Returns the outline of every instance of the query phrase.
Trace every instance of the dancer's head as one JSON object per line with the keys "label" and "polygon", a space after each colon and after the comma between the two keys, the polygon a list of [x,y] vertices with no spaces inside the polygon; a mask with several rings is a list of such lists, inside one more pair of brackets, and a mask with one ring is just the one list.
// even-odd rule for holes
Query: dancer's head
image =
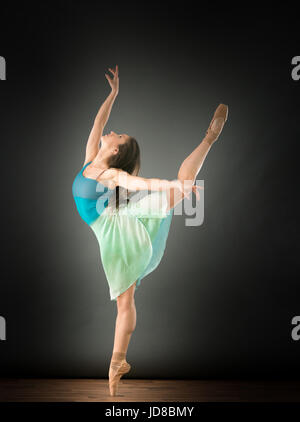
{"label": "dancer's head", "polygon": [[109,167],[118,168],[123,170],[131,174],[137,175],[140,169],[140,151],[139,146],[135,138],[126,134],[118,134],[112,131],[110,133],[105,135],[101,137],[101,156],[106,155],[106,162]]}
{"label": "dancer's head", "polygon": [[111,132],[101,136],[101,145],[102,153],[108,153],[108,155],[118,154],[119,145],[126,143],[129,138],[129,135],[125,134],[117,134],[116,132],[112,131]]}
{"label": "dancer's head", "polygon": [[[101,137],[102,144],[100,150],[105,154],[108,167],[118,168],[130,174],[137,176],[140,170],[141,161],[140,160],[140,151],[139,146],[137,140],[133,137],[126,134],[118,134],[112,131],[110,133]],[[119,208],[119,185],[116,188],[116,207]]]}

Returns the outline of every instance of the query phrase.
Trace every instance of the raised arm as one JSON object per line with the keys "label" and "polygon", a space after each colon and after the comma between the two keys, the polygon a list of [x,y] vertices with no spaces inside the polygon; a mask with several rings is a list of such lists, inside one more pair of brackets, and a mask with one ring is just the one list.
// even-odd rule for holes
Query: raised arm
{"label": "raised arm", "polygon": [[86,147],[86,151],[84,165],[88,162],[93,160],[99,151],[99,143],[105,126],[109,118],[112,107],[119,90],[118,66],[116,66],[116,70],[108,69],[113,73],[114,77],[112,80],[106,73],[105,75],[111,87],[111,91],[107,98],[101,106],[94,120],[94,123],[89,136]]}

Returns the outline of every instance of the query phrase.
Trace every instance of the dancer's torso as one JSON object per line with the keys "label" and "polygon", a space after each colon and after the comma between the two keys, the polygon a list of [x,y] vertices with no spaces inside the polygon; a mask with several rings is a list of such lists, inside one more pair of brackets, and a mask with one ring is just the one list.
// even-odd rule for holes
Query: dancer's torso
{"label": "dancer's torso", "polygon": [[73,182],[72,189],[73,196],[79,213],[83,220],[89,225],[99,217],[108,205],[113,189],[110,189],[106,186],[96,180],[83,175],[84,169],[92,162],[88,162],[78,173],[75,178]]}

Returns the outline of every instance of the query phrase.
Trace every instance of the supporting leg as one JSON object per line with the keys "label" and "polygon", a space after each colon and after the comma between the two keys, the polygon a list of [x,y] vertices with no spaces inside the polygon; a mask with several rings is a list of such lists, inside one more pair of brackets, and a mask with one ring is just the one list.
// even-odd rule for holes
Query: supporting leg
{"label": "supporting leg", "polygon": [[109,371],[109,380],[110,394],[114,396],[117,391],[118,383],[122,375],[130,371],[131,366],[126,361],[126,355],[131,336],[136,326],[136,309],[134,299],[134,295],[136,282],[117,298],[117,302],[118,312],[116,320],[115,329],[114,346]]}
{"label": "supporting leg", "polygon": [[136,281],[132,286],[119,296],[117,298],[117,306],[118,312],[116,320],[115,328],[115,332],[113,352],[120,352],[127,353],[127,351],[131,336],[136,326],[136,310],[134,298],[134,293],[135,291]]}

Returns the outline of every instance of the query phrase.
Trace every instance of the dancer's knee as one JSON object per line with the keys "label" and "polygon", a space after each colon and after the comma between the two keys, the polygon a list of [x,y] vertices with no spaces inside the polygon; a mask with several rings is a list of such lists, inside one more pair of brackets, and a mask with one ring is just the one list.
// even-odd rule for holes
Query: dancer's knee
{"label": "dancer's knee", "polygon": [[184,169],[180,168],[177,177],[177,179],[183,182],[186,180],[193,180],[193,184],[195,182],[196,176],[195,172],[189,171],[186,170],[188,169]]}
{"label": "dancer's knee", "polygon": [[136,310],[134,302],[130,304],[127,304],[118,308],[118,313],[117,317],[118,321],[118,324],[121,324],[126,331],[127,334],[131,334],[135,329],[136,325]]}
{"label": "dancer's knee", "polygon": [[122,300],[117,301],[117,305],[118,313],[122,313],[130,311],[135,305],[134,298],[125,298]]}
{"label": "dancer's knee", "polygon": [[135,305],[134,300],[134,295],[136,284],[136,282],[135,282],[124,292],[117,297],[117,304],[118,312],[125,311],[132,306]]}

